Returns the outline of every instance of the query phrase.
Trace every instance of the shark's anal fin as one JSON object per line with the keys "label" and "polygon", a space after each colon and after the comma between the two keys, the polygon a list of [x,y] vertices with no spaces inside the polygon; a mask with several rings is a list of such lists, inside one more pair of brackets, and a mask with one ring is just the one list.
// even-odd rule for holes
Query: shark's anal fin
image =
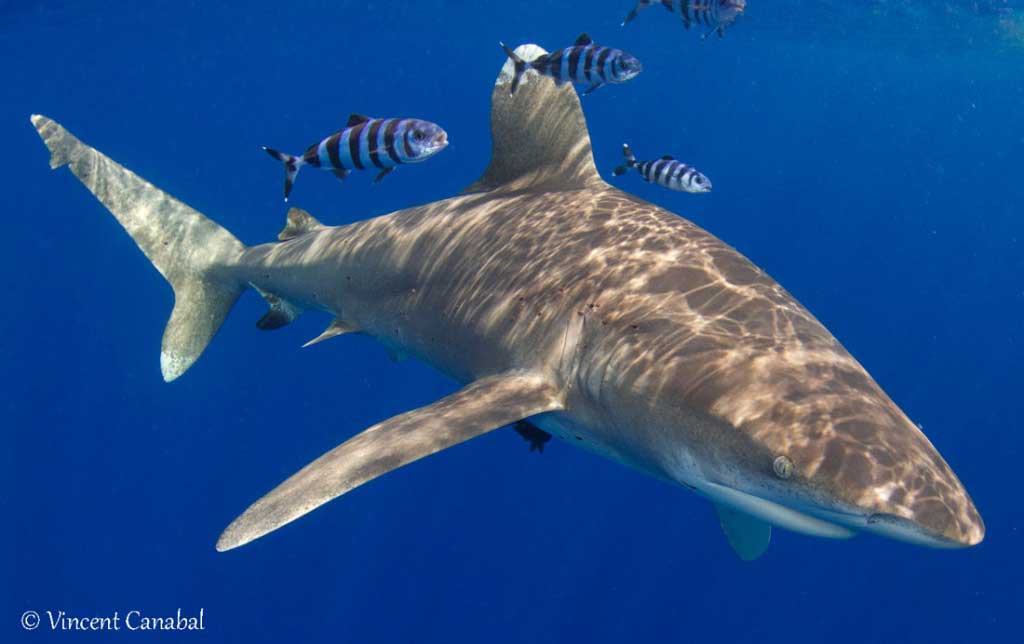
{"label": "shark's anal fin", "polygon": [[[515,63],[510,58],[505,64],[494,86],[491,101],[492,156],[490,164],[482,177],[466,189],[467,193],[501,190],[567,191],[603,185],[594,163],[589,133],[577,93],[570,83],[559,86],[549,78],[528,70],[523,75],[513,96],[509,90],[515,77]],[[523,45],[515,49],[516,55],[528,64],[547,53],[537,45]]]}
{"label": "shark's anal fin", "polygon": [[715,502],[714,506],[722,528],[730,545],[739,558],[745,561],[751,561],[760,557],[767,549],[770,543],[771,533],[771,525],[750,515]]}
{"label": "shark's anal fin", "polygon": [[394,417],[366,430],[318,458],[252,505],[225,530],[217,544],[217,550],[224,551],[246,544],[302,516],[323,504],[379,476],[419,459],[526,417],[563,408],[562,392],[545,377],[531,372],[513,372],[483,378],[432,404]]}
{"label": "shark's anal fin", "polygon": [[299,317],[303,310],[298,306],[272,293],[267,292],[261,289],[258,286],[252,285],[256,289],[269,305],[269,310],[257,323],[257,327],[262,330],[272,330],[280,328],[289,324]]}
{"label": "shark's anal fin", "polygon": [[292,207],[288,212],[285,226],[279,233],[277,238],[281,241],[286,241],[305,234],[324,228],[325,226],[306,211],[299,208]]}

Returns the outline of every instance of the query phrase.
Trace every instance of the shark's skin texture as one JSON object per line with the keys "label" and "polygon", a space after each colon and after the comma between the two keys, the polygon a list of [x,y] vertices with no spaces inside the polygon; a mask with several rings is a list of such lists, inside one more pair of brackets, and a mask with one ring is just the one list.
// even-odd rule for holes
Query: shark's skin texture
{"label": "shark's skin texture", "polygon": [[[373,435],[404,435],[412,427],[406,414],[387,421],[325,455],[253,506],[225,531],[217,548],[225,550],[247,543],[375,476],[460,441],[526,415],[543,430],[656,477],[688,487],[718,503],[766,521],[825,536],[849,536],[849,529],[873,531],[932,546],[967,546],[981,542],[985,527],[964,487],[930,442],[823,326],[774,280],[729,246],[685,219],[609,186],[595,171],[586,126],[575,91],[528,72],[514,97],[508,97],[509,63],[498,80],[492,99],[493,161],[484,176],[461,196],[342,227],[325,227],[314,221],[282,242],[245,248],[215,232],[215,282],[230,298],[248,283],[304,309],[328,310],[338,331],[358,331],[423,360],[462,383],[484,388],[508,413],[484,414],[479,407],[464,411],[456,395],[442,401],[454,427],[446,443],[396,449]],[[85,183],[108,206],[111,191],[130,201],[152,198],[105,179]],[[748,558],[757,557],[768,541],[755,529],[756,537]],[[520,381],[528,383],[519,402],[507,398]],[[436,429],[431,405],[415,412]],[[527,60],[542,49],[524,46],[516,51]],[[376,449],[373,468],[354,476]]]}

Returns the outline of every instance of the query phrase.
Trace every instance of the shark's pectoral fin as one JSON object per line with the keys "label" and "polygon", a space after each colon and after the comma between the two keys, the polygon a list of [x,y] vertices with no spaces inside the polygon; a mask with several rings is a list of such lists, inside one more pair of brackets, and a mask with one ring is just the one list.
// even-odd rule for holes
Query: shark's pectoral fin
{"label": "shark's pectoral fin", "polygon": [[714,506],[724,533],[730,545],[739,558],[745,561],[751,561],[760,557],[768,548],[771,536],[771,525],[750,515],[723,505],[715,503]]}
{"label": "shark's pectoral fin", "polygon": [[530,372],[516,372],[487,377],[472,383],[455,393],[425,407],[399,415],[365,430],[308,465],[251,506],[224,531],[217,544],[217,550],[224,551],[243,545],[284,525],[329,501],[383,474],[424,457],[528,416],[563,408],[562,393],[544,377]]}

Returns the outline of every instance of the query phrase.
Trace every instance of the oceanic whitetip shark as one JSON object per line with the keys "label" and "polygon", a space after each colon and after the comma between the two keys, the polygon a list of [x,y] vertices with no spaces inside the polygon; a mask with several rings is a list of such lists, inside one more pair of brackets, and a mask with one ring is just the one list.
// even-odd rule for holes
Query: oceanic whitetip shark
{"label": "oceanic whitetip shark", "polygon": [[[305,310],[327,311],[334,321],[309,344],[347,333],[366,333],[394,350],[418,357],[464,385],[457,393],[372,426],[314,461],[261,498],[228,526],[216,545],[222,552],[249,543],[368,481],[418,459],[523,419],[562,439],[702,495],[713,503],[728,540],[741,559],[755,559],[767,549],[772,525],[812,535],[842,539],[862,530],[932,547],[977,545],[984,537],[983,521],[961,483],[930,442],[826,329],[782,287],[735,250],[689,221],[610,186],[598,174],[576,91],[529,72],[513,97],[508,94],[514,66],[507,62],[492,92],[493,159],[481,178],[459,196],[345,226],[326,227],[301,210],[292,209],[277,243],[246,247],[225,229],[80,141],[51,119],[37,115],[31,119],[52,154],[50,167],[66,166],[108,208],[174,289],[175,303],[162,340],[161,369],[167,382],[179,377],[197,360],[242,292],[253,286],[271,305],[260,328],[282,327]],[[527,44],[516,51],[526,61],[545,52]]]}

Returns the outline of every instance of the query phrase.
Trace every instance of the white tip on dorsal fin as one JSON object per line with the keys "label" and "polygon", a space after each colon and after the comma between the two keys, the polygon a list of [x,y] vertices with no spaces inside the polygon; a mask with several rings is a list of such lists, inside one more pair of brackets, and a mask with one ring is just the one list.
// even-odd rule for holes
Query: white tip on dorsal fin
{"label": "white tip on dorsal fin", "polygon": [[[481,192],[495,189],[553,191],[580,189],[603,183],[594,164],[589,134],[578,96],[569,82],[559,88],[552,79],[529,69],[524,73],[514,96],[508,94],[515,72],[515,65],[510,58],[501,70],[494,87],[491,102],[492,155],[490,165],[480,179],[469,187],[465,192]],[[547,54],[544,49],[528,43],[514,50],[523,61],[529,62]]]}
{"label": "white tip on dorsal fin", "polygon": [[286,225],[277,236],[280,241],[286,241],[302,235],[326,227],[307,212],[301,209],[292,207],[287,214]]}

